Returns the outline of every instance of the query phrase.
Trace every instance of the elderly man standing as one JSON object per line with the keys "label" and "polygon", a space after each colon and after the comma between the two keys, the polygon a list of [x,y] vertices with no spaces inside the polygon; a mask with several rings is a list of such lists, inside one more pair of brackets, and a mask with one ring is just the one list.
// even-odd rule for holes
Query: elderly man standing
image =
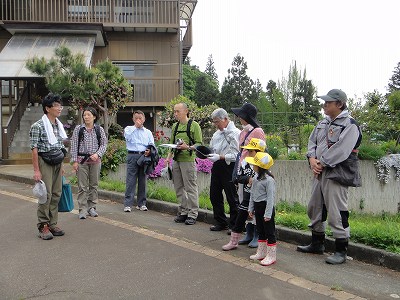
{"label": "elderly man standing", "polygon": [[[239,151],[239,139],[240,131],[229,118],[228,113],[222,108],[217,108],[211,115],[212,121],[217,130],[213,135],[210,143],[210,147],[214,153],[209,155],[208,159],[214,162],[211,172],[210,198],[213,208],[214,217],[216,224],[210,227],[210,231],[218,231],[225,230],[234,226],[237,215],[238,197],[236,188],[232,181],[232,173],[234,168],[236,157]],[[229,223],[224,211],[224,203],[223,190],[230,208],[230,216]]]}
{"label": "elderly man standing", "polygon": [[310,219],[310,228],[312,232],[311,244],[297,247],[299,252],[323,254],[324,248],[326,220],[330,226],[335,242],[335,253],[325,259],[327,264],[341,264],[345,262],[350,234],[348,203],[348,186],[357,186],[361,184],[358,172],[350,173],[345,169],[351,170],[351,168],[342,169],[339,173],[344,178],[352,178],[353,182],[345,182],[339,178],[331,176],[340,166],[349,162],[357,167],[357,149],[361,142],[362,135],[357,123],[350,115],[346,105],[347,97],[343,91],[338,89],[332,89],[326,95],[317,97],[325,101],[323,108],[326,116],[314,129],[309,138],[307,155],[311,169],[314,175],[311,197],[308,206],[308,215]]}
{"label": "elderly man standing", "polygon": [[124,135],[126,142],[127,152],[128,150],[127,162],[126,189],[124,203],[124,212],[131,212],[134,201],[134,197],[136,192],[136,185],[138,186],[137,199],[137,204],[136,209],[143,211],[147,211],[146,200],[146,192],[147,186],[146,175],[144,170],[144,166],[139,166],[138,161],[142,155],[149,156],[150,154],[151,145],[155,145],[153,136],[151,131],[144,127],[145,117],[143,111],[137,110],[133,112],[133,119],[134,125],[125,127],[124,131]]}
{"label": "elderly man standing", "polygon": [[168,155],[167,160],[167,166],[169,166],[170,160],[173,156],[174,162],[172,168],[172,176],[176,195],[180,203],[178,210],[178,215],[173,219],[177,223],[184,223],[187,225],[194,225],[197,219],[199,206],[197,179],[197,173],[195,161],[195,147],[202,144],[202,134],[200,125],[195,121],[189,118],[189,111],[186,103],[179,103],[174,106],[174,116],[177,121],[172,127],[172,135],[170,141],[175,144],[177,144],[177,148],[172,150]]}

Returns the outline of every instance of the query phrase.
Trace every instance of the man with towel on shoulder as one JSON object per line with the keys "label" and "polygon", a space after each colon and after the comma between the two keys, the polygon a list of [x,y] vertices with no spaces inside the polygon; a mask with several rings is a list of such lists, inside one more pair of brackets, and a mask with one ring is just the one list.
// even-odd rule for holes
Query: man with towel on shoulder
{"label": "man with towel on shoulder", "polygon": [[34,171],[34,180],[37,182],[41,180],[45,183],[47,190],[47,200],[44,204],[39,204],[37,209],[39,237],[44,240],[49,240],[56,236],[60,236],[64,235],[64,231],[57,227],[58,217],[58,203],[60,199],[62,191],[62,159],[59,163],[53,164],[46,163],[41,157],[47,153],[56,153],[61,150],[65,156],[66,151],[63,143],[63,139],[68,139],[62,123],[58,119],[63,108],[61,101],[61,96],[49,93],[43,100],[42,105],[44,114],[41,119],[36,122],[31,126],[30,133],[30,141],[32,152],[32,159]]}

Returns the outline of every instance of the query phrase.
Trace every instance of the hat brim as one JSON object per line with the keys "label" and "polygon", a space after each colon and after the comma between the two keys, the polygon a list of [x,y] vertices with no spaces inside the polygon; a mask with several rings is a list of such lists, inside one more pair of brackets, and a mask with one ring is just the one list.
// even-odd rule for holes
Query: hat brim
{"label": "hat brim", "polygon": [[212,150],[209,148],[203,145],[198,145],[200,146],[195,147],[196,157],[200,158],[201,159],[205,159],[209,156],[208,155],[212,153]]}
{"label": "hat brim", "polygon": [[252,157],[247,157],[246,156],[245,161],[252,165],[255,165],[261,167],[261,168],[269,170],[273,165],[274,163],[272,159],[267,165],[259,162],[255,162],[254,158]]}
{"label": "hat brim", "polygon": [[232,108],[233,113],[237,116],[243,119],[249,124],[256,128],[257,127],[259,127],[258,121],[255,119],[251,117],[241,108]]}
{"label": "hat brim", "polygon": [[316,96],[319,98],[325,101],[330,102],[332,102],[341,101],[336,99],[329,97],[331,96],[325,95],[321,96]]}
{"label": "hat brim", "polygon": [[247,146],[241,146],[241,148],[249,150],[261,150],[258,148],[254,147],[246,145]]}

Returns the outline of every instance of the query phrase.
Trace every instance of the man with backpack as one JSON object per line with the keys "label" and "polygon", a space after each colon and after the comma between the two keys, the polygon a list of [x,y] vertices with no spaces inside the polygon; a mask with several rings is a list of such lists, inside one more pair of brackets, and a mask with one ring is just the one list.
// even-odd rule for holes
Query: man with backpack
{"label": "man with backpack", "polygon": [[199,202],[198,197],[197,174],[195,159],[195,147],[202,144],[202,134],[200,126],[197,122],[190,119],[187,105],[184,103],[179,103],[174,106],[174,116],[178,122],[173,124],[172,129],[172,135],[170,141],[177,145],[176,149],[172,149],[167,158],[167,167],[172,156],[174,160],[172,168],[172,174],[175,191],[180,204],[178,210],[178,214],[173,221],[180,223],[184,223],[187,225],[194,225],[198,216]]}

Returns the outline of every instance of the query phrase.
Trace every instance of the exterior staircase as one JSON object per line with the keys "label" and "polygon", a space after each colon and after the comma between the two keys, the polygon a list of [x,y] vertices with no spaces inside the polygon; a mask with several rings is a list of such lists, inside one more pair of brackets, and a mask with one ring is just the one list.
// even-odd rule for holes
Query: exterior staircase
{"label": "exterior staircase", "polygon": [[[29,133],[31,125],[42,117],[43,113],[43,109],[41,105],[37,106],[32,106],[27,108],[22,118],[20,124],[20,128],[16,132],[9,151],[9,158],[2,161],[2,164],[12,165],[17,164],[32,164],[32,156],[31,152],[30,145]],[[64,109],[59,119],[60,119],[63,124],[66,119],[67,113],[67,109]]]}

